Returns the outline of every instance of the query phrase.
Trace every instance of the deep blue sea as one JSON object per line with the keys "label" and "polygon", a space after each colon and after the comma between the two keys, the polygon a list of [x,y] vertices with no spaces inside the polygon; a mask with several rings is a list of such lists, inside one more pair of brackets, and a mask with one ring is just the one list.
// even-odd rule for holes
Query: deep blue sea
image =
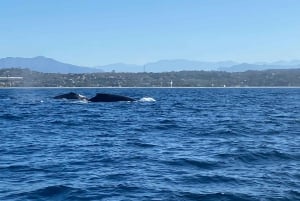
{"label": "deep blue sea", "polygon": [[[300,200],[300,88],[197,88],[191,89],[169,88],[78,88],[42,89],[0,89],[0,200],[24,201],[31,200],[78,201],[76,200],[135,201],[161,200],[180,201],[229,201],[233,200],[250,201]],[[145,97],[155,98],[155,102],[140,101],[134,102],[93,103],[53,99],[54,96],[72,91],[92,98],[97,93],[110,93],[128,96],[139,99]]]}

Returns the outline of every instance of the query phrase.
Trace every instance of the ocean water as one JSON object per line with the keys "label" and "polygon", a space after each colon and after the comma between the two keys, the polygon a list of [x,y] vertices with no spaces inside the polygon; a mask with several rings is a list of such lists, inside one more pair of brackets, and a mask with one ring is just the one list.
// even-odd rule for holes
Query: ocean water
{"label": "ocean water", "polygon": [[[191,200],[228,201],[232,200],[253,201],[300,200],[300,89],[295,88],[217,89],[153,89],[66,88],[62,89],[0,89],[0,201],[12,200],[16,201],[37,200],[74,201],[79,200],[92,201],[105,200],[156,200]],[[53,96],[72,91],[91,97],[100,92],[124,95],[144,100],[135,102],[93,103],[65,100],[55,100]],[[151,97],[157,101],[149,101]]]}

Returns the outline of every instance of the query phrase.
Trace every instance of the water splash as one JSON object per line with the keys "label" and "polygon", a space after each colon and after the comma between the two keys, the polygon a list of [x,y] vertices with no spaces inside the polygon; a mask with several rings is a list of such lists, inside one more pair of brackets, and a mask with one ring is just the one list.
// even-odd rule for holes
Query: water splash
{"label": "water splash", "polygon": [[139,100],[141,102],[155,102],[156,100],[154,98],[150,97],[144,97]]}

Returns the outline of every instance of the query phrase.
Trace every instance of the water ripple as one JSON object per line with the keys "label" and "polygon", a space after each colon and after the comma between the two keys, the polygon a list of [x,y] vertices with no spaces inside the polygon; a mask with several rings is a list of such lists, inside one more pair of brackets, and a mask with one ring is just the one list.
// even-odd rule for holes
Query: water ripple
{"label": "water ripple", "polygon": [[137,98],[153,97],[156,102],[110,103],[85,103],[77,101],[60,101],[50,98],[69,91],[69,89],[0,89],[0,136],[1,140],[0,153],[0,201],[43,200],[115,200],[235,200],[260,200],[267,201],[300,200],[300,157],[299,150],[300,138],[299,134],[300,128],[300,94],[298,89],[143,89],[71,89],[73,91],[90,97],[97,93],[109,93],[122,94]]}

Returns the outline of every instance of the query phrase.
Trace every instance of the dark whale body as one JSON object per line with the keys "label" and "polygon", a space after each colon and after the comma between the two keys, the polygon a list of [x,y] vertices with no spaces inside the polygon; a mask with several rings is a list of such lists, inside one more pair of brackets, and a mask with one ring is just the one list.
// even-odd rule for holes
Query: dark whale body
{"label": "dark whale body", "polygon": [[89,100],[89,101],[94,102],[110,102],[127,101],[137,101],[134,99],[129,97],[117,95],[112,94],[98,93],[97,92],[96,96],[90,99]]}
{"label": "dark whale body", "polygon": [[101,93],[97,93],[96,96],[90,99],[86,98],[86,97],[76,93],[72,92],[71,92],[69,93],[68,93],[60,95],[54,97],[54,99],[66,99],[77,100],[81,100],[93,102],[110,102],[127,101],[137,101],[134,99],[129,97],[118,95]]}
{"label": "dark whale body", "polygon": [[72,92],[71,92],[69,93],[68,93],[60,95],[54,97],[54,99],[65,99],[80,100],[88,100],[86,97],[76,93]]}

